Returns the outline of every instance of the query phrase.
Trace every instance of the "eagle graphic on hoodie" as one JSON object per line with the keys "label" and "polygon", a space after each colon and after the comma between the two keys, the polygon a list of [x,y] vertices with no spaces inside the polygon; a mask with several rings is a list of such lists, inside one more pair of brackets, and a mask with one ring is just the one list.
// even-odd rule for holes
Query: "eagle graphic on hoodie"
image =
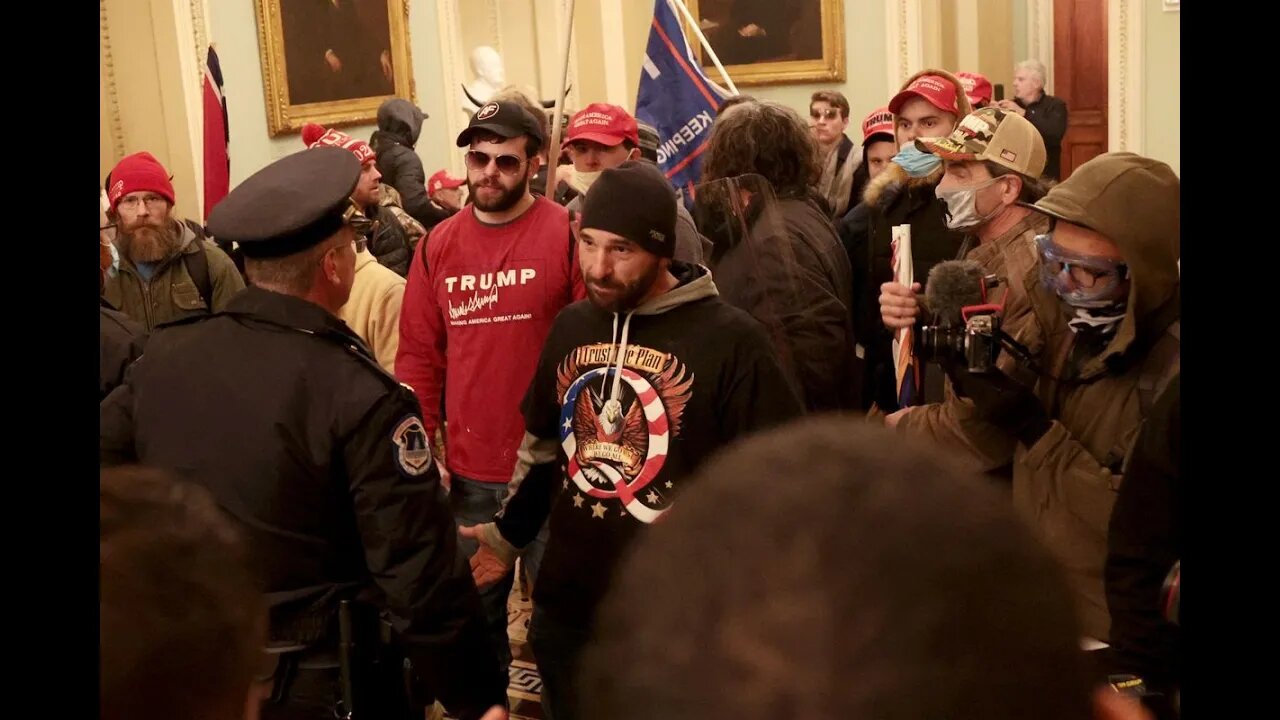
{"label": "eagle graphic on hoodie", "polygon": [[763,326],[751,316],[721,300],[707,268],[676,261],[670,267],[680,284],[630,312],[613,314],[582,300],[564,309],[555,320],[522,408],[527,428],[506,505],[495,520],[499,534],[515,548],[527,545],[550,516],[550,538],[533,596],[540,609],[570,623],[589,623],[613,570],[632,538],[670,511],[704,459],[743,436],[800,417],[804,408],[785,376]]}

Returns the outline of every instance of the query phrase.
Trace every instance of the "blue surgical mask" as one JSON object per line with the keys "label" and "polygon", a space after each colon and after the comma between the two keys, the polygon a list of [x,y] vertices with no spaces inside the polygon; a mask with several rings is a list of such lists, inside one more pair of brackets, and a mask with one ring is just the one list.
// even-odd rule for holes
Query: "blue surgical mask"
{"label": "blue surgical mask", "polygon": [[936,155],[920,151],[913,142],[909,142],[892,158],[892,162],[903,168],[907,173],[909,177],[916,178],[926,177],[940,167],[942,163],[941,158]]}

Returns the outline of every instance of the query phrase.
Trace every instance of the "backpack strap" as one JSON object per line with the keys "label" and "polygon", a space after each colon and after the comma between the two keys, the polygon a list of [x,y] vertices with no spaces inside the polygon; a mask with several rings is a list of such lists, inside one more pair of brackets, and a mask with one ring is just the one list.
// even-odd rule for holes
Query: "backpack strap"
{"label": "backpack strap", "polygon": [[213,292],[206,249],[204,243],[206,236],[203,227],[189,219],[183,223],[195,233],[199,252],[183,254],[183,262],[209,312],[213,312],[212,296]]}
{"label": "backpack strap", "polygon": [[572,278],[574,272],[582,272],[576,265],[575,256],[576,252],[577,240],[574,234],[573,229],[574,222],[577,214],[574,210],[568,210],[569,226],[567,249],[568,270],[570,280],[567,286],[568,290],[568,296],[566,305],[573,303],[573,283]]}
{"label": "backpack strap", "polygon": [[567,254],[567,258],[572,268],[576,251],[577,240],[573,232],[573,225],[577,214],[574,210],[568,211],[569,223]]}
{"label": "backpack strap", "polygon": [[430,268],[427,261],[427,243],[431,230],[428,230],[416,244],[411,251],[421,258],[422,267],[428,278],[430,277]]}

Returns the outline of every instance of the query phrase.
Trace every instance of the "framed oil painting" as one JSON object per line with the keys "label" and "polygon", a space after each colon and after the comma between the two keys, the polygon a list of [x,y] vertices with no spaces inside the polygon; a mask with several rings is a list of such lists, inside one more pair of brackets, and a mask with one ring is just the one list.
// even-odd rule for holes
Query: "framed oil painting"
{"label": "framed oil painting", "polygon": [[414,100],[408,33],[409,0],[255,0],[269,133],[273,136],[299,131],[308,121],[335,127],[374,121],[379,104],[392,95]]}
{"label": "framed oil painting", "polygon": [[[686,0],[686,4],[721,61],[736,84],[745,86],[803,82],[843,82],[845,78],[843,0]],[[695,49],[709,77],[718,79],[718,72],[699,43]]]}

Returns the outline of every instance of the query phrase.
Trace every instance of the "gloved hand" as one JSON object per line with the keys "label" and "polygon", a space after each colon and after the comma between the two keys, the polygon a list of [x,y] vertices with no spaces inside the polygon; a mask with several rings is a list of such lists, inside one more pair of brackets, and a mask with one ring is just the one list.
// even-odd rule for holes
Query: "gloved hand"
{"label": "gloved hand", "polygon": [[971,373],[963,363],[946,363],[944,368],[957,394],[972,400],[978,417],[1008,432],[1028,447],[1034,445],[1050,428],[1052,423],[1038,397],[1028,388],[997,369],[982,373]]}

